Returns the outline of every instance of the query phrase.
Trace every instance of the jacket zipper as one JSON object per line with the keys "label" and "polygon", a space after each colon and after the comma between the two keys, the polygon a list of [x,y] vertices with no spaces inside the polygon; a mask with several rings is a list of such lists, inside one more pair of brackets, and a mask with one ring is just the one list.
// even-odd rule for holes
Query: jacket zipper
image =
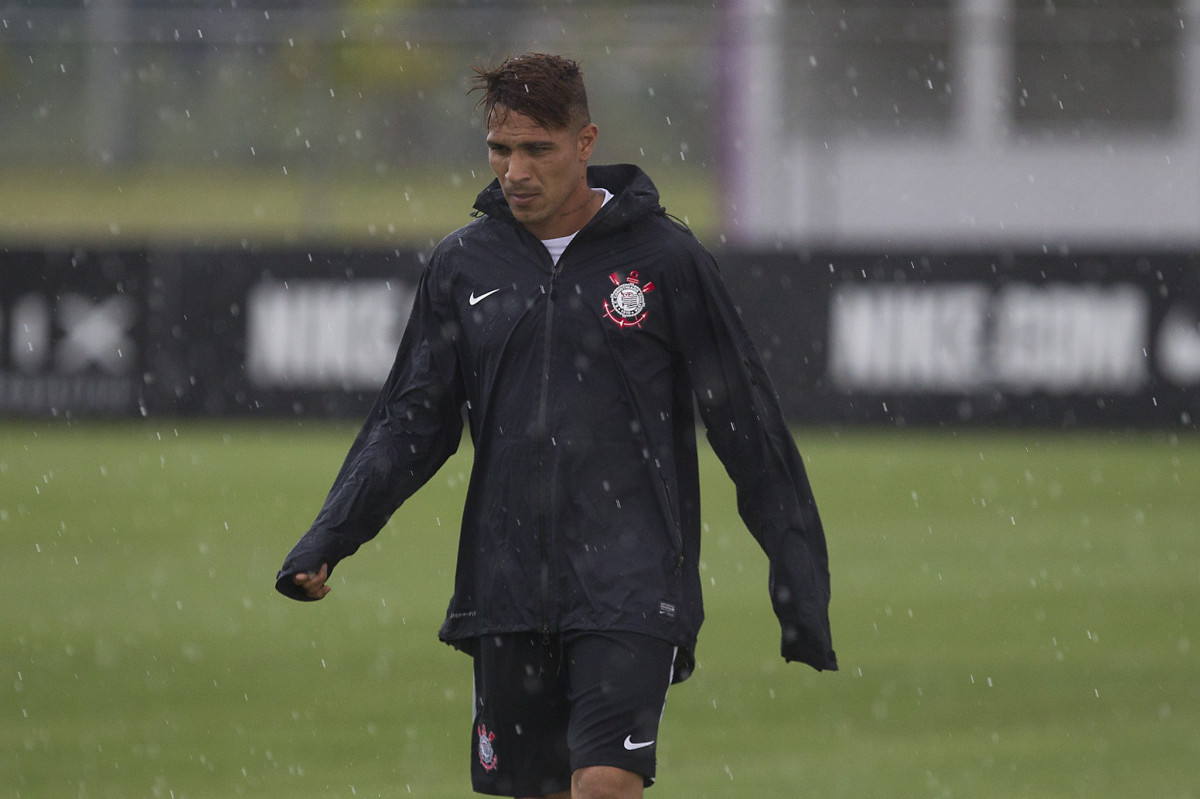
{"label": "jacket zipper", "polygon": [[551,349],[553,326],[553,316],[555,304],[556,288],[561,271],[561,267],[557,263],[552,268],[547,305],[547,317],[544,331],[543,348],[542,390],[540,394],[537,421],[538,433],[544,436],[548,434],[548,399],[551,364]]}
{"label": "jacket zipper", "polygon": [[551,279],[548,294],[543,344],[543,363],[537,420],[537,433],[541,440],[539,444],[539,489],[542,493],[543,502],[542,512],[539,516],[540,522],[539,544],[541,560],[542,628],[543,645],[548,645],[550,641],[551,597],[551,549],[548,539],[552,531],[547,516],[551,507],[549,494],[551,490],[547,460],[547,448],[553,444],[548,429],[548,396],[550,391],[553,326],[557,284],[561,271],[561,255],[559,261],[552,266]]}

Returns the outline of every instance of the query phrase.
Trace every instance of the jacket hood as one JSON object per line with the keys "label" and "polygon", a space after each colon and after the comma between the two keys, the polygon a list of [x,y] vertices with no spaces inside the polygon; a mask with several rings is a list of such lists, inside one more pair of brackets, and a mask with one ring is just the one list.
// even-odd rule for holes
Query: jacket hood
{"label": "jacket hood", "polygon": [[[614,195],[613,199],[604,207],[591,224],[615,228],[648,216],[665,213],[665,208],[661,207],[659,192],[649,176],[639,166],[626,164],[588,166],[587,170],[588,184],[594,188],[604,188]],[[503,220],[513,225],[519,224],[513,216],[500,186],[498,179],[494,179],[477,197],[474,207],[479,213]]]}

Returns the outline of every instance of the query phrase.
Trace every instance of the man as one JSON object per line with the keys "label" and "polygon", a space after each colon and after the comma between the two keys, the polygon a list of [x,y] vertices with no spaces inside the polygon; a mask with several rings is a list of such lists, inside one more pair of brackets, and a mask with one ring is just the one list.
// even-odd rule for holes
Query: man
{"label": "man", "polygon": [[698,406],[710,440],[737,487],[739,511],[770,559],[770,594],[782,627],[782,656],[821,669],[837,668],[828,625],[829,578],[823,530],[804,469],[763,366],[719,278],[713,259],[688,231],[667,217],[649,178],[634,166],[587,166],[597,137],[578,64],[556,56],[529,53],[477,73],[494,182],[477,197],[477,219],[444,239],[431,255],[393,368],[311,529],[292,550],[277,578],[278,590],[297,599],[322,599],[332,567],[376,534],[401,502],[423,485],[458,447],[465,405],[475,452],[461,530],[455,588],[439,638],[474,657],[476,705],[472,730],[472,782],[478,792],[519,797],[639,797],[655,777],[655,745],[667,687],[689,675],[702,615],[699,573],[700,515],[694,409]]}

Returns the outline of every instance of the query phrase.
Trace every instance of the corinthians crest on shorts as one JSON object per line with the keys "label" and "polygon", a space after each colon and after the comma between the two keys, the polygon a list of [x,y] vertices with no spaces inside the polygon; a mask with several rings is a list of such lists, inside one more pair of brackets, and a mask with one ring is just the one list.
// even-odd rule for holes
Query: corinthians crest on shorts
{"label": "corinthians crest on shorts", "polygon": [[486,771],[492,771],[497,768],[498,760],[492,743],[495,737],[495,734],[487,730],[486,725],[480,725],[477,730],[478,736],[478,756],[481,764]]}
{"label": "corinthians crest on shorts", "polygon": [[629,327],[639,327],[647,316],[645,295],[656,288],[652,282],[642,284],[637,271],[633,270],[628,274],[623,283],[618,273],[614,272],[608,277],[616,287],[604,303],[605,316],[622,328]]}

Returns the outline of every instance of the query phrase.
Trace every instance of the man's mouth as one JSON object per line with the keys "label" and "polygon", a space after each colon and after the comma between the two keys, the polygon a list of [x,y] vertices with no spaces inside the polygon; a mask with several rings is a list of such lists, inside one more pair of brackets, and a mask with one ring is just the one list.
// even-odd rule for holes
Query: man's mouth
{"label": "man's mouth", "polygon": [[525,207],[531,204],[539,196],[535,193],[527,193],[515,192],[507,194],[507,199],[510,205],[516,207]]}

